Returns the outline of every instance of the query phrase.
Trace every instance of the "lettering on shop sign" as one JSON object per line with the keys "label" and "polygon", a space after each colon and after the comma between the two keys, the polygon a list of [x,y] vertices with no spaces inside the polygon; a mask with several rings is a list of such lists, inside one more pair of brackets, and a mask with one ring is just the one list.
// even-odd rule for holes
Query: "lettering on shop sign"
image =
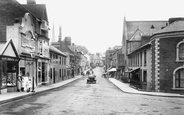
{"label": "lettering on shop sign", "polygon": [[8,57],[3,57],[0,59],[8,61],[18,61],[20,59]]}

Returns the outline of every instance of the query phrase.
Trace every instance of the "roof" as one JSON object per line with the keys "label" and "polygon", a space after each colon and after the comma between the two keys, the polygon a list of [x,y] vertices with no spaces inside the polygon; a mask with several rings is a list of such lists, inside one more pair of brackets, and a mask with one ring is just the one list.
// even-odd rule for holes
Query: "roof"
{"label": "roof", "polygon": [[50,44],[49,49],[60,54],[64,56],[66,56],[68,55],[64,53],[59,50],[53,46],[52,47]]}
{"label": "roof", "polygon": [[184,25],[183,27],[184,23],[184,20],[180,21],[176,21],[172,23],[163,29],[155,33],[158,33],[156,34],[160,33],[173,32],[180,31],[184,31]]}
{"label": "roof", "polygon": [[141,39],[141,35],[142,37],[143,33],[140,29],[139,31],[139,27],[130,38],[129,41],[140,41]]}
{"label": "roof", "polygon": [[44,20],[48,22],[48,20],[46,6],[45,4],[23,4],[21,5],[30,11],[30,12],[40,19]]}
{"label": "roof", "polygon": [[6,29],[5,29],[7,25],[13,25],[15,21],[15,19],[19,21],[21,21],[25,14],[26,13],[29,11],[26,9],[19,3],[15,0],[0,0],[0,27],[1,25],[0,30],[0,41],[6,41]]}
{"label": "roof", "polygon": [[3,44],[0,44],[0,50],[1,48],[0,52],[0,55],[8,56],[12,57],[16,57],[19,58],[19,56],[17,51],[11,38],[9,41]]}
{"label": "roof", "polygon": [[151,46],[151,42],[147,42],[149,43],[146,43],[137,49],[127,55],[129,56],[133,54],[138,51],[139,51],[147,47]]}
{"label": "roof", "polygon": [[56,47],[58,49],[63,52],[68,52],[72,54],[74,54],[73,50],[72,52],[71,49],[62,41],[58,41],[60,42],[52,42],[51,45]]}
{"label": "roof", "polygon": [[162,27],[165,27],[167,25],[168,21],[125,21],[126,24],[125,24],[127,31],[127,36],[128,38],[126,39],[130,39],[137,29],[142,30],[140,31],[144,34],[142,35],[149,35],[153,33],[162,29]]}

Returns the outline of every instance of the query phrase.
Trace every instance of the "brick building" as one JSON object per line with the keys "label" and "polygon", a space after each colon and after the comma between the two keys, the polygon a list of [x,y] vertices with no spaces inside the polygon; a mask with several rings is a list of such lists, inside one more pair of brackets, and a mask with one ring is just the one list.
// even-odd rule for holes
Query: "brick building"
{"label": "brick building", "polygon": [[[129,79],[131,85],[137,88],[142,89],[149,91],[174,92],[183,93],[184,85],[183,77],[184,77],[184,50],[184,29],[182,25],[184,24],[183,18],[171,18],[167,21],[159,22],[158,23],[154,22],[149,22],[149,26],[145,26],[144,23],[148,24],[148,22],[143,22],[143,31],[140,24],[139,29],[135,30],[131,36],[131,32],[128,32],[128,30],[131,31],[131,29],[124,30],[124,39],[125,43],[123,43],[125,57],[127,64],[126,66]],[[129,27],[128,26],[125,28],[132,28],[132,26],[137,26],[135,22],[134,24]],[[161,28],[154,31],[148,30],[157,28]],[[145,34],[147,27],[147,32],[154,32],[149,34]],[[131,38],[125,39],[128,34]]]}

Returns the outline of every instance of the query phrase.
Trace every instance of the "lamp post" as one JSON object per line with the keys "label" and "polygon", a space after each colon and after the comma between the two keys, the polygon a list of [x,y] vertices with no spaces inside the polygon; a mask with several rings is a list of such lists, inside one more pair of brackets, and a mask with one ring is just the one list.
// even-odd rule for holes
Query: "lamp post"
{"label": "lamp post", "polygon": [[35,92],[34,83],[34,67],[35,55],[36,52],[30,52],[31,56],[33,59],[33,70],[32,83],[32,91],[30,92]]}

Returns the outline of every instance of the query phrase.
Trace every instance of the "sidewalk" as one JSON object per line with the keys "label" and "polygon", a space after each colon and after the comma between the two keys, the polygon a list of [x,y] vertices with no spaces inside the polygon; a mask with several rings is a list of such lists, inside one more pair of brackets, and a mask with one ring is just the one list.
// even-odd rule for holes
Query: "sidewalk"
{"label": "sidewalk", "polygon": [[119,81],[114,78],[109,78],[109,81],[112,83],[121,90],[126,93],[133,94],[147,95],[152,96],[168,97],[169,97],[184,98],[184,95],[177,94],[171,93],[166,93],[156,92],[152,92],[140,91],[133,88],[128,85],[130,84],[124,83]]}
{"label": "sidewalk", "polygon": [[74,81],[82,77],[81,75],[77,76],[76,76],[73,78],[60,82],[45,86],[40,87],[36,87],[35,90],[35,92],[15,92],[3,94],[0,94],[0,105],[6,103],[18,100],[24,98],[35,95],[41,93],[51,90],[58,88]]}

